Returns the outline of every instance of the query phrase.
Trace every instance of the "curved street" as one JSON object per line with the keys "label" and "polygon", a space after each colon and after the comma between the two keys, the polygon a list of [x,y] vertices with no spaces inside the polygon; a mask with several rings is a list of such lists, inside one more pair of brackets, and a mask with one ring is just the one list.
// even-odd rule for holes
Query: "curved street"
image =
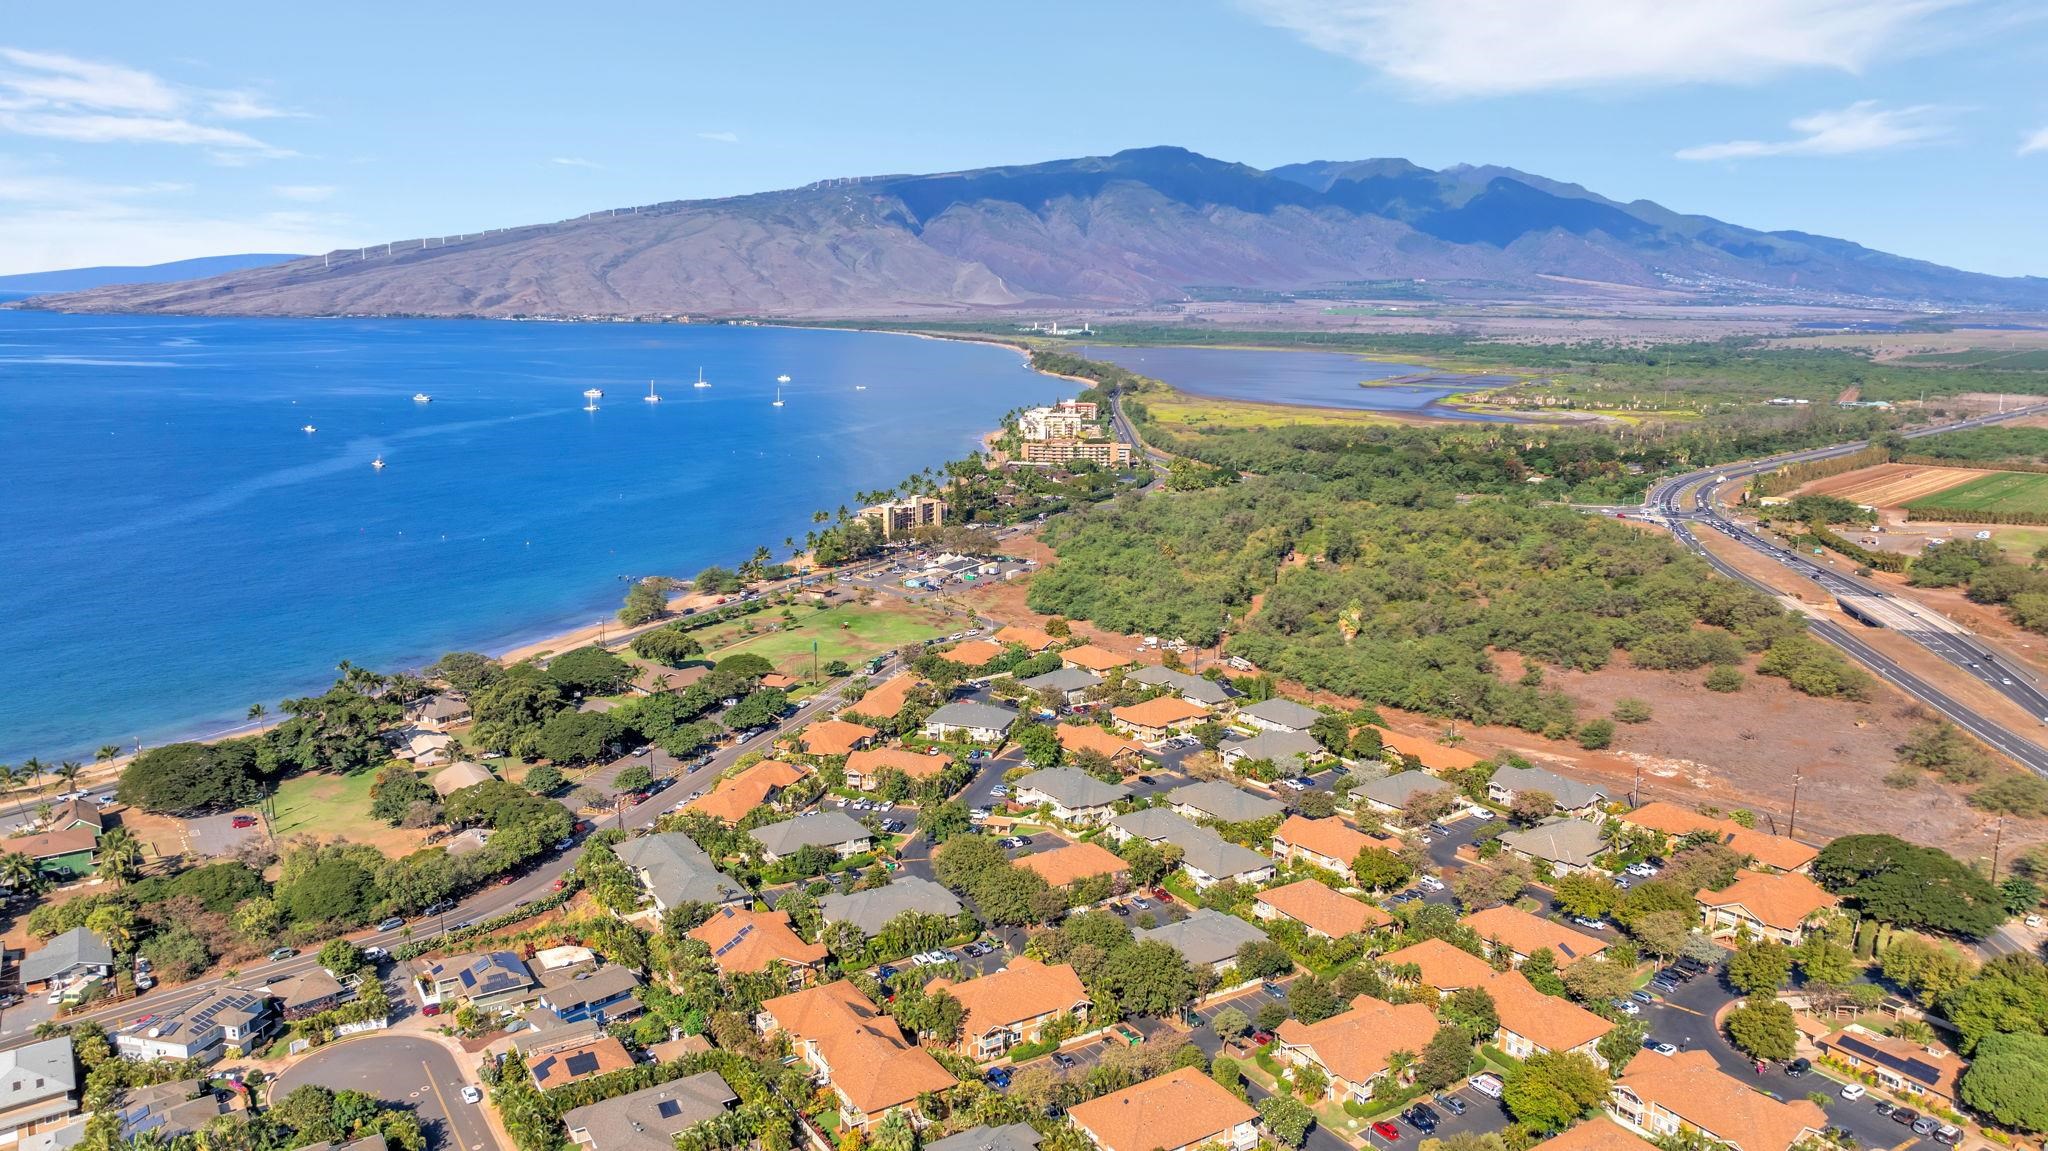
{"label": "curved street", "polygon": [[430,1151],[487,1151],[499,1145],[483,1116],[481,1104],[465,1104],[460,1093],[467,1082],[454,1054],[437,1041],[415,1036],[373,1034],[336,1042],[312,1054],[279,1075],[271,1084],[269,1097],[273,1102],[297,1087],[315,1083],[335,1090],[356,1089],[415,1113],[429,1140]]}

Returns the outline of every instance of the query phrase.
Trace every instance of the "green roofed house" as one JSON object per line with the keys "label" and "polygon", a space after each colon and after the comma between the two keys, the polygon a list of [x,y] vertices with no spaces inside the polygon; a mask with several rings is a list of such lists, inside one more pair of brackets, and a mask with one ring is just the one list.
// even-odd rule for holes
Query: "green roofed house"
{"label": "green roofed house", "polygon": [[103,817],[94,805],[77,800],[71,800],[56,807],[40,832],[0,841],[0,854],[17,853],[29,856],[45,874],[61,881],[80,878],[93,873],[97,843],[103,831]]}

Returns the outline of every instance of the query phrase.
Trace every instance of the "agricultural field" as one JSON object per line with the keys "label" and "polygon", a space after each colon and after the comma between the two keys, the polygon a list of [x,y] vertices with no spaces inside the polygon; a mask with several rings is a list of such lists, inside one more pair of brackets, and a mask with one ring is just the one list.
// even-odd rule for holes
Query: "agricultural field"
{"label": "agricultural field", "polygon": [[[1797,494],[1828,495],[1877,508],[1900,507],[1981,479],[2005,474],[1977,469],[1901,464],[1883,464],[1823,478],[1802,486]],[[1944,495],[1941,503],[1951,506]]]}
{"label": "agricultural field", "polygon": [[1908,509],[1937,508],[1990,513],[2027,513],[2048,515],[2048,473],[1992,472],[1980,474],[1966,483],[1948,486],[1934,493],[1904,502]]}

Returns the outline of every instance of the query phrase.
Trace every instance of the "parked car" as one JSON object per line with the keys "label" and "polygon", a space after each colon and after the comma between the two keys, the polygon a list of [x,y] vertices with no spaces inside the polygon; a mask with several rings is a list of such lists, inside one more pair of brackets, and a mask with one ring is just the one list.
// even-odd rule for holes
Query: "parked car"
{"label": "parked car", "polygon": [[1657,1042],[1653,1048],[1656,1053],[1667,1056],[1675,1056],[1678,1052],[1678,1048],[1674,1045],[1667,1042]]}
{"label": "parked car", "polygon": [[1840,1092],[1840,1097],[1847,1101],[1853,1101],[1862,1098],[1866,1093],[1866,1087],[1859,1083],[1851,1083],[1844,1086]]}
{"label": "parked car", "polygon": [[1249,1039],[1254,1046],[1262,1047],[1273,1042],[1275,1038],[1273,1033],[1266,1030],[1255,1030],[1250,1034]]}
{"label": "parked car", "polygon": [[1903,1125],[1911,1125],[1917,1123],[1921,1117],[1918,1112],[1909,1108],[1899,1107],[1893,1110],[1889,1116],[1893,1122]]}
{"label": "parked car", "polygon": [[1632,999],[1622,998],[1613,1001],[1613,1006],[1622,1013],[1629,1016],[1635,1016],[1641,1014],[1641,1005]]}
{"label": "parked car", "polygon": [[394,916],[381,921],[376,925],[375,930],[379,932],[385,932],[397,930],[403,927],[405,922],[403,918]]}
{"label": "parked car", "polygon": [[279,947],[268,954],[268,961],[276,962],[295,957],[298,953],[297,949],[288,947]]}
{"label": "parked car", "polygon": [[235,829],[244,829],[254,827],[258,821],[254,815],[239,814],[232,817],[231,826]]}
{"label": "parked car", "polygon": [[1141,774],[1137,778],[1137,782],[1142,784],[1151,785],[1156,783],[1155,778],[1149,775]]}
{"label": "parked car", "polygon": [[1941,1121],[1929,1116],[1922,1116],[1914,1121],[1911,1125],[1911,1129],[1915,1134],[1923,1136],[1931,1136],[1943,1125]]}
{"label": "parked car", "polygon": [[1800,1057],[1792,1060],[1785,1067],[1785,1074],[1789,1077],[1801,1077],[1811,1069],[1811,1062],[1806,1058]]}
{"label": "parked car", "polygon": [[1129,901],[1134,908],[1141,910],[1147,909],[1149,905],[1145,899],[1141,897],[1134,897]]}
{"label": "parked car", "polygon": [[1591,930],[1605,930],[1609,925],[1603,920],[1582,916],[1574,916],[1571,921],[1576,925]]}
{"label": "parked car", "polygon": [[1007,1068],[998,1066],[989,1068],[984,1074],[986,1081],[999,1090],[1008,1087],[1012,1079],[1011,1071]]}
{"label": "parked car", "polygon": [[1888,1101],[1877,1098],[1874,1102],[1874,1110],[1881,1116],[1889,1116],[1895,1112],[1897,1108],[1896,1105]]}
{"label": "parked car", "polygon": [[1440,1093],[1434,1097],[1434,1101],[1454,1115],[1461,1116],[1465,1114],[1468,1108],[1464,1100],[1456,1095],[1448,1093]]}
{"label": "parked car", "polygon": [[1934,1133],[1933,1138],[1939,1143],[1950,1146],[1956,1146],[1961,1140],[1963,1132],[1954,1125],[1944,1123],[1940,1125]]}
{"label": "parked car", "polygon": [[1063,1052],[1053,1052],[1050,1059],[1054,1064],[1063,1069],[1070,1069],[1077,1065],[1077,1061],[1073,1056]]}
{"label": "parked car", "polygon": [[1431,892],[1441,892],[1446,888],[1442,880],[1433,875],[1424,874],[1417,881],[1417,885]]}
{"label": "parked car", "polygon": [[1280,781],[1280,785],[1296,792],[1307,791],[1312,785],[1312,781],[1305,781],[1300,778],[1289,778]]}
{"label": "parked car", "polygon": [[1372,1133],[1389,1142],[1398,1142],[1401,1137],[1399,1129],[1392,1122],[1384,1120],[1372,1122],[1371,1129]]}
{"label": "parked car", "polygon": [[1403,1120],[1420,1133],[1426,1135],[1433,1133],[1439,1125],[1440,1117],[1433,1109],[1424,1103],[1417,1103],[1402,1115]]}
{"label": "parked car", "polygon": [[461,1095],[465,1103],[472,1104],[479,1104],[482,1099],[482,1092],[475,1085],[465,1085],[461,1090]]}
{"label": "parked car", "polygon": [[1630,993],[1630,998],[1639,1003],[1646,1004],[1654,1004],[1657,998],[1646,990],[1638,989]]}

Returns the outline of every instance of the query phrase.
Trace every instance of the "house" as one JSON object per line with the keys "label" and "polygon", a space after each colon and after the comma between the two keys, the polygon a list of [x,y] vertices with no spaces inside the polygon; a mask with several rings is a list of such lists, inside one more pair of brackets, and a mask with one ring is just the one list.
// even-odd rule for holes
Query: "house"
{"label": "house", "polygon": [[627,1069],[635,1065],[632,1056],[617,1037],[605,1035],[580,1045],[545,1054],[531,1064],[528,1069],[534,1086],[544,1091],[610,1072]]}
{"label": "house", "polygon": [[1026,809],[1049,806],[1054,817],[1064,822],[1095,824],[1108,819],[1113,812],[1113,804],[1132,795],[1131,789],[1120,784],[1109,784],[1074,768],[1059,767],[1034,771],[1018,779],[1013,789],[1012,802]]}
{"label": "house", "polygon": [[133,1024],[116,1035],[115,1045],[119,1054],[128,1059],[176,1061],[196,1059],[208,1064],[225,1056],[238,1057],[261,1048],[281,1026],[281,1013],[276,999],[261,991],[225,986],[181,1008],[158,1014],[145,1023]]}
{"label": "house", "polygon": [[1333,939],[1369,931],[1392,924],[1392,917],[1381,908],[1344,895],[1312,878],[1260,891],[1254,898],[1253,912],[1258,918],[1288,920],[1301,924],[1310,935]]}
{"label": "house", "polygon": [[426,962],[415,977],[415,986],[424,1005],[443,1004],[452,1001],[466,1002],[480,1010],[522,1006],[538,998],[538,982],[521,958],[508,950],[469,955],[453,956]]}
{"label": "house", "polygon": [[900,747],[858,749],[847,756],[844,773],[848,785],[863,790],[874,790],[878,785],[881,774],[888,770],[898,771],[913,782],[937,778],[952,761],[946,756],[922,754]]}
{"label": "house", "polygon": [[1817,1046],[1826,1055],[1844,1063],[1855,1072],[1872,1074],[1884,1088],[1894,1093],[1932,1100],[1951,1111],[1957,1109],[1957,1083],[1968,1064],[1955,1054],[1939,1048],[1916,1044],[1869,1030],[1852,1022],[1845,1029],[1817,1039]]}
{"label": "house", "polygon": [[1392,774],[1366,783],[1361,791],[1371,809],[1385,813],[1398,814],[1403,813],[1414,797],[1421,794],[1454,793],[1453,785],[1424,771],[1414,770]]}
{"label": "house", "polygon": [[25,989],[40,984],[55,988],[108,976],[113,962],[113,955],[110,947],[103,938],[82,926],[51,938],[38,950],[29,953],[19,962],[17,974]]}
{"label": "house", "polygon": [[450,728],[470,721],[472,717],[471,707],[464,696],[452,692],[442,692],[431,695],[406,709],[406,719],[417,727],[436,732],[445,732]]}
{"label": "house", "polygon": [[486,767],[477,763],[465,760],[455,762],[437,773],[430,779],[429,784],[438,796],[445,798],[459,790],[496,779],[495,775]]}
{"label": "house", "polygon": [[792,819],[755,828],[748,834],[762,848],[764,861],[773,862],[794,854],[806,846],[826,849],[845,859],[870,850],[873,844],[872,835],[866,827],[838,810],[804,814]]}
{"label": "house", "polygon": [[66,882],[84,877],[93,871],[100,831],[96,826],[74,825],[6,839],[0,842],[0,854],[22,854],[32,860],[43,874],[60,882]]}
{"label": "house", "polygon": [[291,1022],[327,1011],[354,997],[354,991],[324,969],[316,967],[308,971],[276,980],[258,988],[277,1000],[283,1021]]}
{"label": "house", "polygon": [[1609,945],[1602,939],[1512,906],[1500,905],[1467,915],[1460,922],[1474,930],[1490,949],[1502,949],[1509,955],[1512,966],[1518,967],[1537,950],[1549,950],[1557,968],[1562,969],[1585,958],[1600,956]]}
{"label": "house", "polygon": [[1117,668],[1126,667],[1135,662],[1131,657],[1121,655],[1090,644],[1085,644],[1059,652],[1064,666],[1102,674]]}
{"label": "house", "polygon": [[1500,767],[1489,778],[1487,789],[1489,798],[1498,804],[1511,805],[1519,793],[1534,791],[1549,795],[1557,811],[1573,814],[1588,813],[1608,799],[1603,789],[1568,779],[1546,769],[1535,767]]}
{"label": "house", "polygon": [[1234,1151],[1250,1151],[1258,1144],[1257,1114],[1248,1104],[1195,1067],[1188,1067],[1072,1107],[1068,1117],[1102,1151],[1183,1151],[1213,1144]]}
{"label": "house", "polygon": [[904,875],[883,887],[827,896],[819,903],[824,923],[851,922],[870,938],[880,933],[886,924],[900,915],[910,912],[951,918],[960,915],[963,906],[954,894],[936,882],[919,877]]}
{"label": "house", "polygon": [[1291,814],[1273,833],[1273,850],[1283,862],[1304,862],[1321,869],[1337,873],[1348,880],[1354,878],[1353,865],[1360,851],[1370,847],[1394,853],[1401,848],[1400,841],[1383,836],[1369,835],[1337,817],[1313,819]]}
{"label": "house", "polygon": [[718,1073],[707,1071],[571,1110],[562,1116],[570,1141],[593,1151],[675,1151],[674,1137],[683,1130],[727,1113],[738,1101],[737,1095]]}
{"label": "house", "polygon": [[1199,826],[1165,809],[1147,807],[1116,816],[1109,823],[1111,837],[1120,844],[1135,838],[1153,844],[1170,843],[1183,851],[1181,865],[1199,889],[1203,890],[1228,878],[1249,883],[1261,882],[1272,877],[1274,863],[1265,856],[1225,840],[1211,829]]}
{"label": "house", "polygon": [[1067,844],[1050,850],[1019,857],[1014,861],[1016,865],[1037,874],[1053,887],[1063,887],[1083,879],[1101,875],[1117,876],[1128,873],[1128,865],[1119,856],[1095,843],[1086,841]]}
{"label": "house", "polygon": [[1562,1133],[1535,1145],[1530,1151],[1654,1151],[1657,1145],[1626,1129],[1611,1119],[1603,1116],[1579,1122]]}
{"label": "house", "polygon": [[787,692],[799,687],[802,681],[796,677],[783,672],[771,671],[760,676],[757,684],[758,688],[779,690]]}
{"label": "house", "polygon": [[1334,1103],[1369,1103],[1377,1082],[1390,1073],[1390,1057],[1398,1051],[1420,1056],[1437,1031],[1436,1017],[1428,1005],[1417,1003],[1396,1005],[1362,994],[1354,999],[1349,1010],[1310,1025],[1289,1018],[1275,1030],[1278,1057],[1292,1067],[1315,1066],[1327,1076],[1326,1097]]}
{"label": "house", "polygon": [[396,743],[393,753],[394,758],[413,762],[420,767],[430,767],[448,763],[453,759],[450,750],[453,743],[452,737],[444,733],[419,729],[408,729],[395,733]]}
{"label": "house", "polygon": [[1323,712],[1293,701],[1277,697],[1237,708],[1236,718],[1239,722],[1260,730],[1297,733],[1307,733],[1315,722],[1324,716]]}
{"label": "house", "polygon": [[1564,999],[1543,994],[1517,971],[1492,973],[1482,985],[1493,999],[1500,1022],[1497,1044],[1502,1051],[1519,1060],[1541,1053],[1578,1053],[1604,1068],[1607,1062],[1597,1051],[1598,1040],[1615,1027],[1613,1022]]}
{"label": "house", "polygon": [[536,1008],[526,1012],[522,1020],[526,1026],[512,1033],[512,1046],[529,1065],[542,1056],[582,1046],[607,1034],[607,1026],[593,1017],[574,1023],[566,1023],[552,1011]]}
{"label": "house", "polygon": [[1594,861],[1609,850],[1599,821],[1558,817],[1530,828],[1507,831],[1499,837],[1502,846],[1519,858],[1549,864],[1555,872],[1590,874],[1596,871]]}
{"label": "house", "polygon": [[121,1139],[127,1142],[145,1134],[154,1135],[154,1145],[167,1146],[179,1137],[196,1134],[215,1118],[227,1113],[226,1099],[200,1080],[189,1079],[145,1087],[131,1088],[122,1093],[113,1109],[119,1114]]}
{"label": "house", "polygon": [[1216,749],[1224,765],[1235,771],[1242,770],[1243,764],[1259,761],[1269,761],[1289,771],[1298,773],[1327,758],[1328,754],[1319,742],[1307,733],[1263,730],[1254,735],[1228,737]]}
{"label": "house", "polygon": [[755,911],[730,906],[722,908],[687,934],[710,947],[714,964],[724,974],[761,972],[777,962],[789,969],[791,981],[799,985],[812,981],[825,964],[827,949],[821,944],[807,943],[797,934],[787,913],[780,911]]}
{"label": "house", "polygon": [[1037,1151],[1040,1139],[1036,1131],[1027,1123],[1017,1123],[998,1128],[977,1126],[940,1140],[923,1144],[923,1151]]}
{"label": "house", "polygon": [[1162,695],[1134,704],[1114,708],[1112,713],[1116,721],[1124,726],[1141,742],[1156,743],[1175,733],[1186,731],[1209,717],[1209,709],[1176,696]]}
{"label": "house", "polygon": [[1738,855],[1748,857],[1756,867],[1786,872],[1805,873],[1819,853],[1817,849],[1788,837],[1773,835],[1744,826],[1731,819],[1710,817],[1668,802],[1656,801],[1642,806],[1619,818],[1626,826],[1666,835],[1674,840],[1697,836],[1722,844]]}
{"label": "house", "polygon": [[978,638],[967,640],[937,654],[943,659],[970,669],[978,669],[1007,654],[1007,649],[1002,645]]}
{"label": "house", "polygon": [[1746,927],[1751,935],[1795,946],[1803,940],[1806,926],[1836,910],[1840,901],[1802,874],[1741,872],[1734,883],[1719,892],[1703,889],[1696,894],[1709,935],[1731,934]]}
{"label": "house", "polygon": [[657,915],[665,914],[670,908],[696,903],[724,906],[745,903],[750,897],[740,883],[719,871],[708,855],[683,832],[669,832],[628,839],[616,843],[612,849],[619,860],[635,873],[650,898]]}
{"label": "house", "polygon": [[1189,819],[1210,819],[1225,823],[1248,823],[1279,816],[1285,812],[1285,805],[1273,799],[1247,792],[1220,781],[1211,780],[1180,786],[1167,794],[1172,811]]}
{"label": "house", "polygon": [[1431,938],[1379,956],[1379,966],[1388,970],[1412,967],[1417,971],[1415,982],[1434,990],[1442,997],[1467,987],[1483,986],[1496,974],[1487,961],[1444,940]]}
{"label": "house", "polygon": [[1073,968],[1066,964],[1050,966],[1022,956],[1010,962],[1003,970],[958,983],[939,978],[926,987],[928,992],[943,988],[966,1009],[958,1052],[981,1062],[998,1058],[1016,1044],[1038,1042],[1047,1023],[1070,1014],[1084,1018],[1092,1003]]}
{"label": "house", "polygon": [[553,1013],[566,1024],[594,1020],[608,1023],[632,1018],[642,1011],[639,996],[641,981],[629,967],[610,965],[594,970],[566,968],[543,974],[540,979],[541,989],[536,1005]]}
{"label": "house", "polygon": [[835,718],[808,725],[799,735],[800,746],[805,753],[824,756],[843,756],[865,747],[879,734],[876,729],[859,724]]}
{"label": "house", "polygon": [[694,663],[680,668],[649,666],[638,668],[631,685],[644,694],[652,695],[662,692],[680,692],[702,679],[713,669],[709,663]]}
{"label": "house", "polygon": [[1233,697],[1228,688],[1220,682],[1185,672],[1158,666],[1147,666],[1128,672],[1126,681],[1150,688],[1163,688],[1188,702],[1210,708],[1226,706]]}
{"label": "house", "polygon": [[993,638],[999,644],[1020,646],[1032,654],[1043,652],[1057,645],[1059,640],[1042,630],[1020,625],[1008,625],[995,632]]}
{"label": "house", "polygon": [[782,791],[810,773],[807,768],[775,760],[762,760],[734,775],[721,780],[710,793],[688,803],[685,810],[704,812],[728,824],[737,823],[757,807],[773,802]]}
{"label": "house", "polygon": [[1136,930],[1133,934],[1138,942],[1154,941],[1167,944],[1180,954],[1192,967],[1209,969],[1218,973],[1234,965],[1238,951],[1245,943],[1266,941],[1268,937],[1264,931],[1241,919],[1207,908],[1199,908],[1182,920],[1152,928]]}
{"label": "house", "polygon": [[79,798],[72,798],[56,805],[42,825],[45,830],[58,831],[85,828],[101,834],[105,829],[105,816],[96,805]]}
{"label": "house", "polygon": [[1483,762],[1482,757],[1455,747],[1446,746],[1435,741],[1388,730],[1378,730],[1383,751],[1390,751],[1405,760],[1411,757],[1424,768],[1436,772],[1462,771]]}
{"label": "house", "polygon": [[0,1145],[15,1144],[44,1131],[59,1127],[80,1108],[75,1097],[79,1083],[72,1039],[62,1035],[0,1052]]}
{"label": "house", "polygon": [[1712,1052],[1699,1047],[1668,1056],[1649,1051],[1638,1052],[1612,1087],[1607,1109],[1624,1126],[1654,1141],[1690,1132],[1737,1151],[1785,1151],[1809,1139],[1817,1139],[1828,1127],[1825,1110],[1806,1097],[1780,1101],[1719,1070]]}
{"label": "house", "polygon": [[1017,713],[1013,709],[969,701],[948,703],[936,709],[927,717],[923,730],[928,739],[943,740],[963,738],[970,742],[992,744],[1001,742],[1017,719]]}
{"label": "house", "polygon": [[754,1023],[764,1036],[780,1030],[789,1036],[793,1054],[811,1069],[821,1084],[831,1087],[840,1100],[841,1125],[861,1130],[894,1109],[901,1109],[917,1121],[916,1101],[922,1093],[947,1090],[958,1082],[924,1049],[912,1045],[897,1024],[848,982],[843,980],[764,1001]]}
{"label": "house", "polygon": [[879,720],[892,720],[898,718],[912,691],[922,684],[914,674],[903,673],[872,687],[857,701],[849,705],[847,710],[859,715]]}
{"label": "house", "polygon": [[1063,699],[1066,707],[1070,708],[1085,702],[1087,690],[1101,685],[1105,681],[1093,673],[1081,669],[1064,667],[1019,681],[1020,685],[1035,692],[1055,692]]}
{"label": "house", "polygon": [[1131,770],[1142,761],[1144,749],[1141,745],[1097,726],[1060,723],[1054,731],[1063,751],[1069,755],[1089,750],[1102,755],[1114,765],[1127,772]]}

